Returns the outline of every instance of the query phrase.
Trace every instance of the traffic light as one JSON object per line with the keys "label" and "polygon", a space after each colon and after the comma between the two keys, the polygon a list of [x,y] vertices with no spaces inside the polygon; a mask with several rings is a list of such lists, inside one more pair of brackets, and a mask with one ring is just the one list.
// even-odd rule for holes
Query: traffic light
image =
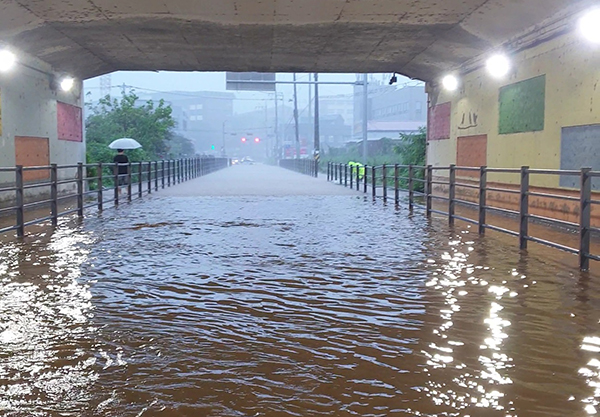
{"label": "traffic light", "polygon": [[260,138],[257,137],[253,140],[257,143],[261,142],[260,141]]}
{"label": "traffic light", "polygon": [[215,145],[212,145],[211,148],[213,150],[215,150]]}
{"label": "traffic light", "polygon": [[244,137],[242,137],[241,140],[244,144],[245,143],[247,139]]}

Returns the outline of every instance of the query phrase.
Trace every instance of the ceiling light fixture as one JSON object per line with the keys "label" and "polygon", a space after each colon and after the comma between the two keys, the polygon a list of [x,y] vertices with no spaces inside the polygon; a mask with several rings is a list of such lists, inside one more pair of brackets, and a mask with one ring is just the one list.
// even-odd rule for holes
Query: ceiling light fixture
{"label": "ceiling light fixture", "polygon": [[14,66],[16,62],[16,58],[15,54],[6,49],[2,49],[1,51],[0,49],[0,71],[3,72],[9,71]]}
{"label": "ceiling light fixture", "polygon": [[501,54],[498,54],[491,57],[487,60],[486,65],[488,71],[493,77],[497,78],[501,78],[507,75],[510,70],[511,66],[509,58],[505,55]]}
{"label": "ceiling light fixture", "polygon": [[459,80],[458,79],[455,75],[450,74],[445,76],[442,80],[442,84],[444,88],[445,89],[449,91],[454,91],[458,88],[459,84]]}

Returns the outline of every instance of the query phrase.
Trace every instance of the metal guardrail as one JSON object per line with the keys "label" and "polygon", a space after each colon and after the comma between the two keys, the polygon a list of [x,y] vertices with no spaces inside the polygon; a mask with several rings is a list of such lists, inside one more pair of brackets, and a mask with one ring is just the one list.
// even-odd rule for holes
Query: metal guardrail
{"label": "metal guardrail", "polygon": [[[86,208],[97,207],[98,211],[102,211],[106,203],[112,203],[114,208],[125,199],[131,202],[134,198],[132,185],[138,185],[137,195],[140,199],[144,193],[148,194],[194,178],[206,175],[229,166],[231,161],[227,158],[188,158],[184,159],[140,162],[124,164],[107,163],[66,165],[52,164],[48,166],[33,167],[17,166],[13,168],[0,167],[0,172],[6,175],[14,174],[14,186],[0,188],[0,196],[10,195],[14,196],[14,205],[0,209],[0,219],[4,219],[13,213],[15,219],[14,224],[0,229],[0,234],[16,231],[18,237],[25,236],[25,227],[50,221],[53,226],[57,226],[59,218],[74,213],[81,218]],[[50,215],[25,221],[26,210],[41,206],[50,206]],[[27,172],[49,171],[49,181],[26,184],[25,177]],[[48,199],[25,202],[25,190],[39,189],[49,195]],[[67,169],[76,170],[75,178],[59,180],[61,171]],[[75,208],[59,211],[60,203],[66,200],[75,201]],[[63,186],[73,184],[76,191],[72,193],[68,192],[59,196],[59,186]],[[119,168],[127,167],[127,174],[119,174]],[[123,187],[127,188],[124,198],[119,193]],[[112,191],[112,197],[108,200],[104,194]],[[94,173],[90,176],[84,174],[84,173]]]}
{"label": "metal guardrail", "polygon": [[[600,260],[600,256],[591,253],[591,232],[600,232],[600,228],[591,227],[591,207],[595,204],[600,204],[600,200],[593,200],[591,178],[600,176],[600,172],[595,172],[588,168],[583,168],[579,171],[569,170],[553,170],[531,169],[526,166],[519,168],[460,167],[453,165],[441,167],[406,165],[354,166],[329,162],[327,166],[327,180],[351,187],[355,184],[358,191],[362,182],[363,192],[368,193],[369,184],[373,198],[377,198],[377,189],[382,188],[382,198],[387,203],[389,183],[394,191],[394,203],[399,206],[399,192],[408,192],[410,210],[414,208],[416,195],[424,197],[426,214],[429,218],[432,213],[448,216],[449,225],[453,226],[456,219],[477,225],[479,234],[484,234],[487,229],[504,233],[518,238],[520,249],[526,249],[530,241],[578,255],[581,270],[589,270],[590,260]],[[577,223],[530,214],[529,196],[579,202],[579,222]],[[579,197],[566,195],[542,193],[531,191],[530,180],[531,175],[579,176],[581,185]],[[579,248],[573,248],[529,235],[529,226],[532,219],[557,226],[579,230]],[[519,210],[511,210],[487,205],[487,192],[519,195]],[[520,176],[519,189],[499,188],[486,185],[488,173],[516,174]],[[495,212],[516,217],[519,224],[518,231],[510,230],[487,223],[487,212]],[[479,200],[475,202],[458,199],[456,195],[457,188],[476,190]],[[478,213],[477,219],[470,219],[456,214],[456,204],[476,209]],[[457,172],[465,171],[480,174],[472,179],[479,184],[467,184],[457,181]],[[447,187],[448,193],[447,197],[432,194],[434,185],[442,185]],[[443,201],[447,206],[447,211],[433,209],[433,200]],[[443,180],[434,179],[434,171],[444,171]],[[416,189],[415,184],[424,184],[423,193]],[[400,175],[401,171],[408,175]],[[401,180],[405,187],[400,186]],[[390,168],[394,172],[390,175]]]}
{"label": "metal guardrail", "polygon": [[280,159],[279,162],[279,166],[283,168],[295,171],[303,174],[312,176],[316,178],[318,175],[319,164],[317,159]]}

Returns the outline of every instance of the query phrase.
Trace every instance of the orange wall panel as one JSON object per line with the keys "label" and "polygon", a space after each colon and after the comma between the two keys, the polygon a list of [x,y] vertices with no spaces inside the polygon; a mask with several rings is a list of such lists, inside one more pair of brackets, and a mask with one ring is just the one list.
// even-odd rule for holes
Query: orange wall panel
{"label": "orange wall panel", "polygon": [[[16,164],[26,167],[31,166],[46,166],[50,165],[49,138],[17,136],[15,138],[15,150]],[[36,171],[24,171],[24,181],[33,181],[49,179],[50,174],[48,170],[40,170]]]}
{"label": "orange wall panel", "polygon": [[[478,135],[474,136],[465,136],[457,138],[457,166],[472,167],[479,167],[487,165],[487,135]],[[479,173],[463,171],[458,173],[461,176],[468,176],[479,177]]]}

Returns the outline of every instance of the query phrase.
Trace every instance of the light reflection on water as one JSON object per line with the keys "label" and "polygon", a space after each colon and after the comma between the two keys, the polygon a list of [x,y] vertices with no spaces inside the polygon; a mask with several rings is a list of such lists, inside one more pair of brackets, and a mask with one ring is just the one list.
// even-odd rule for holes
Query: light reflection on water
{"label": "light reflection on water", "polygon": [[155,198],[107,213],[100,218],[28,242],[4,244],[0,251],[0,409],[9,415],[208,416],[305,416],[309,415],[414,416],[588,416],[600,410],[600,287],[596,278],[576,273],[556,262],[556,251],[533,247],[528,255],[519,253],[512,242],[496,235],[481,239],[466,227],[450,230],[435,220],[431,226],[420,213],[413,216],[351,197],[288,197],[284,198]]}

